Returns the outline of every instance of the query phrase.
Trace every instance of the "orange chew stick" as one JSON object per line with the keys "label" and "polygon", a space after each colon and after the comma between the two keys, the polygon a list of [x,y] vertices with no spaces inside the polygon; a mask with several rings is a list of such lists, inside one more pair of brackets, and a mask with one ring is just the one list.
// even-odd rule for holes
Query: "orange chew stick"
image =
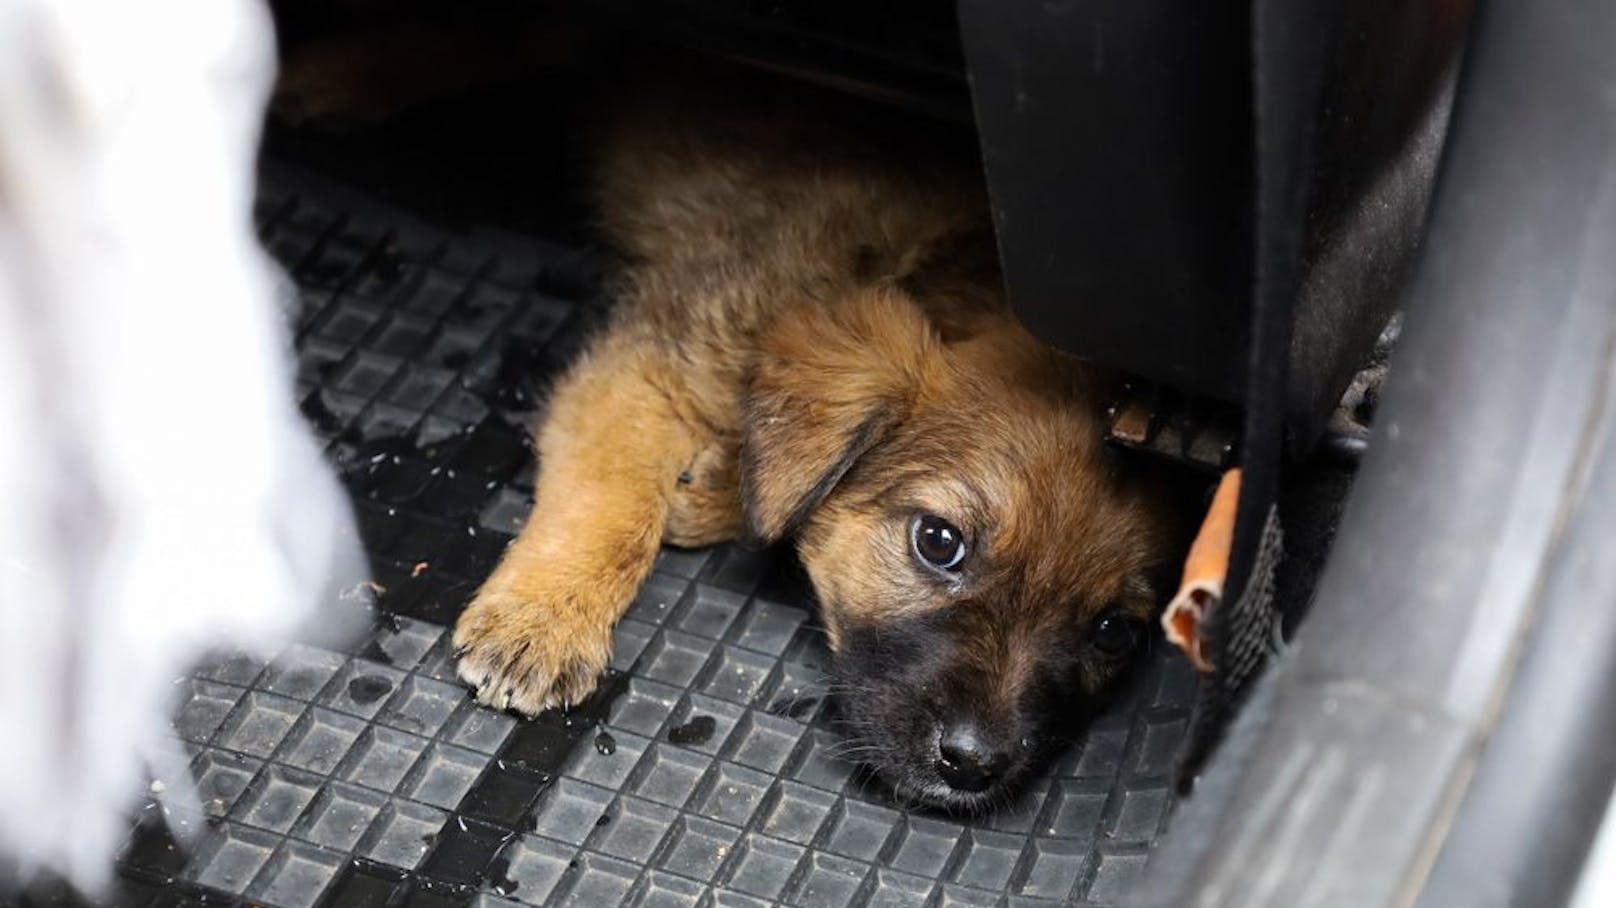
{"label": "orange chew stick", "polygon": [[1240,469],[1230,469],[1222,477],[1202,525],[1189,551],[1180,588],[1161,618],[1167,640],[1182,650],[1197,671],[1205,675],[1213,670],[1204,650],[1200,626],[1206,614],[1221,601],[1231,551],[1240,487]]}

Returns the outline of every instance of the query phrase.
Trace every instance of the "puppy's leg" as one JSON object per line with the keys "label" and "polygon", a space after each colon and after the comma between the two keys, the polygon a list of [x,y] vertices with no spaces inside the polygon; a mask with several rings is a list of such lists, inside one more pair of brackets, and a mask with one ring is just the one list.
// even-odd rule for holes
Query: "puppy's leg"
{"label": "puppy's leg", "polygon": [[679,473],[674,491],[670,498],[663,541],[674,546],[693,548],[705,547],[739,538],[744,528],[740,504],[738,452],[740,444],[738,435],[715,431],[708,433],[713,438]]}
{"label": "puppy's leg", "polygon": [[556,390],[538,440],[539,467],[534,507],[524,528],[456,625],[453,642],[461,652],[459,672],[486,704],[532,714],[552,706],[574,704],[589,694],[608,661],[612,628],[651,569],[669,513],[669,501],[684,468],[701,446],[673,409],[678,378],[650,345],[610,336],[571,371]]}

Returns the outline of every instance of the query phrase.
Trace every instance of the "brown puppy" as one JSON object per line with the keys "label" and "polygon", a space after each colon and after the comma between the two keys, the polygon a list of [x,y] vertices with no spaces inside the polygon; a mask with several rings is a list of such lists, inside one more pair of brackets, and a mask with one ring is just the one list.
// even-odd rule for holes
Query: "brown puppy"
{"label": "brown puppy", "polygon": [[460,673],[486,704],[530,714],[585,698],[608,661],[612,627],[649,573],[659,545],[702,546],[747,536],[767,543],[793,537],[818,595],[856,752],[905,793],[948,807],[979,808],[1006,792],[1126,666],[1158,604],[1147,578],[1170,556],[1169,530],[1150,487],[1126,478],[1102,446],[1106,376],[1035,341],[1005,310],[981,190],[970,163],[955,168],[917,141],[905,149],[886,131],[766,99],[752,108],[697,111],[664,98],[622,110],[598,145],[598,204],[606,234],[622,256],[613,321],[557,385],[537,437],[539,468],[532,516],[454,628]]}

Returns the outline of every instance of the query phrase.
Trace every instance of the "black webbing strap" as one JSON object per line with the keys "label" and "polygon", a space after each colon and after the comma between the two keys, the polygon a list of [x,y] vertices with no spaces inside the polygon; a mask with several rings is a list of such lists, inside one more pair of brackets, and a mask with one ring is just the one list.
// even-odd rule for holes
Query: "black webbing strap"
{"label": "black webbing strap", "polygon": [[1280,554],[1281,537],[1276,508],[1284,460],[1286,387],[1295,303],[1303,275],[1304,239],[1316,117],[1329,63],[1331,44],[1342,17],[1340,0],[1255,0],[1252,9],[1252,60],[1255,137],[1254,285],[1247,345],[1246,408],[1241,457],[1242,487],[1222,605],[1207,615],[1201,631],[1215,670],[1202,680],[1179,766],[1179,785],[1186,787],[1216,746],[1226,725],[1275,644],[1278,621],[1273,605],[1272,576]]}

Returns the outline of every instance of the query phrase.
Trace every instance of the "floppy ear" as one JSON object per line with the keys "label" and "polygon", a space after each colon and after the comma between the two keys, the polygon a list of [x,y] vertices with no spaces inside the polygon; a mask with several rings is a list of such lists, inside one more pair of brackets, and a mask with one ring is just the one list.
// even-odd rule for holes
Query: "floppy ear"
{"label": "floppy ear", "polygon": [[909,412],[940,364],[940,341],[918,306],[896,289],[867,290],[834,304],[814,303],[800,305],[782,313],[765,334],[745,402],[741,470],[741,494],[747,529],[756,540],[770,544],[795,531],[858,459],[888,435]]}

